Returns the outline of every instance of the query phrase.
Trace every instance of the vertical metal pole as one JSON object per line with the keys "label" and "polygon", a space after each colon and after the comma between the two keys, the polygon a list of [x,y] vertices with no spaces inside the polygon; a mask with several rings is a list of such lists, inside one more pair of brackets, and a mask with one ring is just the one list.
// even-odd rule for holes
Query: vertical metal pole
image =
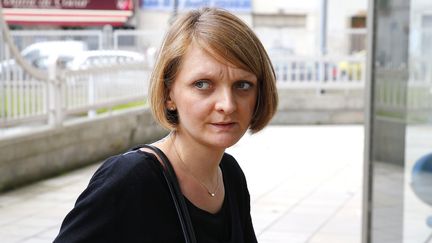
{"label": "vertical metal pole", "polygon": [[171,25],[174,21],[176,18],[178,14],[178,4],[179,4],[178,0],[174,0],[173,3],[173,9],[172,14],[169,20],[169,24]]}
{"label": "vertical metal pole", "polygon": [[317,88],[317,95],[320,95],[324,93],[323,84],[324,83],[326,78],[325,77],[327,73],[327,68],[328,68],[324,59],[325,54],[326,56],[327,49],[326,51],[327,33],[327,0],[320,0],[320,20],[319,41],[319,49],[320,63],[320,82],[322,86]]}
{"label": "vertical metal pole", "polygon": [[371,243],[371,231],[372,223],[371,219],[372,213],[372,192],[373,170],[372,162],[373,156],[373,136],[374,130],[373,122],[374,118],[375,94],[374,67],[375,46],[376,12],[375,0],[368,0],[367,27],[367,53],[365,81],[364,96],[365,97],[364,120],[364,149],[363,182],[362,214],[361,243]]}
{"label": "vertical metal pole", "polygon": [[327,0],[321,0],[320,3],[320,34],[319,38],[320,44],[320,53],[322,56],[326,55],[327,49]]}

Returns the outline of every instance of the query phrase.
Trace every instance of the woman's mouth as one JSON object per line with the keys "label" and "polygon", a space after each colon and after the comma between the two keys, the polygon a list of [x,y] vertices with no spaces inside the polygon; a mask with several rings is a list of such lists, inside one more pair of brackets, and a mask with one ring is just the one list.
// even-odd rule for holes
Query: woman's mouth
{"label": "woman's mouth", "polygon": [[212,126],[218,128],[216,129],[224,130],[228,130],[233,128],[236,124],[235,122],[223,122],[219,123],[211,123]]}

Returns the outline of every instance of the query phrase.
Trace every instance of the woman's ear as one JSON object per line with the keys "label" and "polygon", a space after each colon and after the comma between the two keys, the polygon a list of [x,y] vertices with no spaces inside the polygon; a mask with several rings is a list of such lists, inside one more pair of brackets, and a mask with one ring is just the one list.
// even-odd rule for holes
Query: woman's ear
{"label": "woman's ear", "polygon": [[168,98],[165,103],[166,108],[171,111],[175,111],[176,110],[176,106],[174,101],[169,97]]}

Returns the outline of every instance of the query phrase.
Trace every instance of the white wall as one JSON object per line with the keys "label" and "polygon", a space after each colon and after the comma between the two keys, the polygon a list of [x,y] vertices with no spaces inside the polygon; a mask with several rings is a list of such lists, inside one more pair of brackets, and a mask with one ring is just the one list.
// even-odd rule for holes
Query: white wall
{"label": "white wall", "polygon": [[[142,48],[146,48],[151,47],[151,53],[152,51],[159,48],[162,42],[163,37],[169,25],[170,20],[172,15],[171,11],[163,10],[138,10],[140,15],[136,18],[138,25],[136,29],[148,32],[146,36],[138,39],[141,42],[140,45]],[[236,13],[237,16],[243,20],[247,24],[252,27],[252,19],[250,13]],[[180,15],[184,13],[184,10],[177,13]]]}
{"label": "white wall", "polygon": [[[321,0],[305,0],[301,1],[295,0],[274,0],[270,1],[262,0],[253,0],[253,12],[264,14],[278,13],[295,14],[304,14],[307,16],[305,29],[296,29],[284,28],[278,29],[258,28],[256,32],[260,33],[266,46],[271,46],[277,41],[273,40],[277,37],[284,47],[294,49],[296,55],[317,55],[319,52],[319,40]],[[346,55],[349,50],[350,35],[346,31],[349,26],[350,17],[367,12],[367,0],[356,0],[352,1],[340,0],[328,0],[327,13],[327,49],[331,52],[328,54],[341,55]]]}
{"label": "white wall", "polygon": [[[306,56],[317,55],[319,51],[320,8],[321,0],[252,0],[252,12],[250,13],[235,13],[252,27],[253,19],[252,13],[260,14],[284,13],[289,14],[302,14],[306,15],[306,26],[304,29],[294,28],[255,28],[255,30],[267,49],[277,46],[281,46],[288,49],[293,49],[296,55]],[[344,32],[349,26],[350,17],[367,12],[367,0],[328,0],[327,28],[328,32],[327,43],[328,50],[335,55],[347,55],[349,48],[350,36]],[[148,30],[165,30],[168,24],[171,12],[159,10],[141,10],[139,18],[139,29]]]}
{"label": "white wall", "polygon": [[[290,14],[301,13],[312,15],[312,19],[316,21],[314,25],[319,27],[320,6],[322,0],[274,0],[270,1],[266,0],[253,0],[253,11],[256,13],[279,13],[281,12]],[[359,13],[367,13],[367,0],[353,0],[349,1],[345,0],[327,0],[328,6],[328,29],[337,30],[341,30],[349,27],[348,24],[349,18]]]}
{"label": "white wall", "polygon": [[168,26],[169,20],[171,16],[170,12],[163,11],[149,10],[140,10],[139,14],[140,14],[139,20],[138,29],[143,30],[157,30],[166,29]]}
{"label": "white wall", "polygon": [[367,0],[353,0],[349,1],[345,0],[328,0],[328,30],[332,31],[343,30],[350,27],[349,22],[351,17],[360,14],[365,14],[367,11]]}
{"label": "white wall", "polygon": [[351,34],[347,31],[350,27],[350,21],[353,16],[360,15],[366,15],[367,11],[367,0],[356,0],[352,1],[340,0],[328,0],[327,39],[327,49],[330,54],[337,55],[347,55],[350,51],[350,45],[351,37],[355,35],[366,38],[364,34]]}
{"label": "white wall", "polygon": [[282,13],[289,14],[301,14],[306,16],[306,26],[304,29],[300,28],[279,28],[255,27],[255,31],[262,41],[265,47],[269,50],[279,48],[283,48],[293,50],[294,55],[307,56],[314,55],[316,51],[316,43],[315,43],[317,28],[317,6],[314,1],[308,0],[299,1],[297,0],[274,0],[270,1],[262,0],[253,0],[252,5],[254,14],[278,14]]}
{"label": "white wall", "polygon": [[281,12],[290,13],[298,13],[311,12],[315,11],[318,5],[315,3],[320,0],[316,0],[274,0],[252,0],[253,11],[259,13],[277,13]]}

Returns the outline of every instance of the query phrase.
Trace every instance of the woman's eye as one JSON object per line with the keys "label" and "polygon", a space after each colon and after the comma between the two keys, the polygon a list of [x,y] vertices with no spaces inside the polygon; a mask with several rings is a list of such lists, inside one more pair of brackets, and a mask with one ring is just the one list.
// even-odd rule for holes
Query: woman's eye
{"label": "woman's eye", "polygon": [[253,86],[253,84],[249,82],[245,81],[241,81],[241,82],[236,83],[236,88],[240,89],[241,90],[248,90],[252,88]]}
{"label": "woman's eye", "polygon": [[200,81],[196,81],[194,84],[195,87],[199,89],[206,90],[204,89],[209,89],[211,86],[209,82],[204,80],[198,80]]}

